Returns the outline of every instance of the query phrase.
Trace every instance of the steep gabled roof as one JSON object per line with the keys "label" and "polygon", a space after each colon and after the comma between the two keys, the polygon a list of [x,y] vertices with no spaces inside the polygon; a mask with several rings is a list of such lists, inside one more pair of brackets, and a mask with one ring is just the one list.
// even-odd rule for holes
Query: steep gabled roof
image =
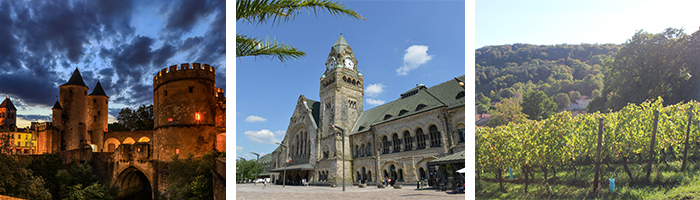
{"label": "steep gabled roof", "polygon": [[335,52],[338,53],[342,52],[349,45],[341,33],[340,37],[337,40],[334,44],[333,47],[334,50],[335,48]]}
{"label": "steep gabled roof", "polygon": [[103,89],[103,86],[102,88],[100,81],[99,83],[99,79],[92,93],[89,94],[92,95],[98,95],[107,96]]}
{"label": "steep gabled roof", "polygon": [[6,98],[2,103],[1,105],[0,103],[0,108],[6,108],[8,110],[17,110],[15,106],[13,104],[9,98]]}
{"label": "steep gabled roof", "polygon": [[62,110],[62,108],[58,100],[57,100],[53,107],[51,108],[54,109],[58,109]]}
{"label": "steep gabled roof", "polygon": [[[360,116],[353,128],[350,135],[367,131],[371,126],[406,117],[418,113],[420,113],[442,107],[453,108],[465,105],[464,88],[463,89],[455,79],[450,80],[429,88],[419,85],[401,94],[399,99],[387,103],[363,112]],[[463,80],[464,75],[457,79]]]}
{"label": "steep gabled roof", "polygon": [[306,99],[306,104],[308,108],[312,110],[312,117],[316,126],[317,129],[320,123],[320,102],[314,100],[308,99]]}
{"label": "steep gabled roof", "polygon": [[62,85],[76,85],[83,86],[87,87],[84,82],[82,77],[77,67],[76,68],[68,82]]}

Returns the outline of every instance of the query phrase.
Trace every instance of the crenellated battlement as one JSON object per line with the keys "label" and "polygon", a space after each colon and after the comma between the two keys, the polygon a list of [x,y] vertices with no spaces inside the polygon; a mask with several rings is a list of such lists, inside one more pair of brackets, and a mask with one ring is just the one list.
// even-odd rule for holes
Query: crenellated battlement
{"label": "crenellated battlement", "polygon": [[184,79],[205,79],[210,80],[213,82],[215,81],[216,69],[208,64],[192,63],[183,63],[179,65],[173,65],[163,69],[157,73],[153,79],[154,83],[154,90],[161,85],[169,82]]}

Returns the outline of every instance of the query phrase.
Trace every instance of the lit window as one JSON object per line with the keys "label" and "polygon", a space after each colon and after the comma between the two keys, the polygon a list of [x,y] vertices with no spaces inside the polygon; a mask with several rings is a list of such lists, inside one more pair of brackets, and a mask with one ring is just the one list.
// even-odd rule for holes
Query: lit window
{"label": "lit window", "polygon": [[173,122],[173,118],[168,118],[168,122]]}
{"label": "lit window", "polygon": [[178,154],[179,154],[179,149],[176,149],[175,153]]}
{"label": "lit window", "polygon": [[195,112],[195,120],[197,121],[201,121],[201,115],[198,111],[196,114]]}

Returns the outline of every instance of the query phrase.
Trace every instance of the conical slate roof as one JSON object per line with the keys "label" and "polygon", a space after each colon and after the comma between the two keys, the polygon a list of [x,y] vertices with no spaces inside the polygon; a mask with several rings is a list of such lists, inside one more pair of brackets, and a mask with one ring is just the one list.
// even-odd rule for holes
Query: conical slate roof
{"label": "conical slate roof", "polygon": [[343,51],[349,45],[341,33],[340,37],[337,40],[334,44],[333,47],[337,53],[339,53]]}
{"label": "conical slate roof", "polygon": [[77,67],[76,68],[68,82],[62,85],[76,85],[83,86],[87,87],[84,82],[82,77]]}
{"label": "conical slate roof", "polygon": [[99,83],[99,79],[92,93],[89,94],[92,95],[98,95],[107,96],[103,89],[103,86],[102,88],[100,81]]}
{"label": "conical slate roof", "polygon": [[6,108],[8,110],[17,110],[15,106],[13,104],[9,98],[6,98],[2,103],[1,105],[0,103],[0,108]]}
{"label": "conical slate roof", "polygon": [[62,107],[61,107],[59,102],[58,99],[52,108],[53,109],[61,109],[62,111]]}

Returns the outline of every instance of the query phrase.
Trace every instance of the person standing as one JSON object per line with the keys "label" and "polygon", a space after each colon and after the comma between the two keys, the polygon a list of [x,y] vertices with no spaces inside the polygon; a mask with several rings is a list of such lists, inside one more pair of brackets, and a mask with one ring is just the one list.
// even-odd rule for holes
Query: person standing
{"label": "person standing", "polygon": [[266,187],[266,180],[263,180],[263,185],[264,183],[263,188],[264,190]]}

